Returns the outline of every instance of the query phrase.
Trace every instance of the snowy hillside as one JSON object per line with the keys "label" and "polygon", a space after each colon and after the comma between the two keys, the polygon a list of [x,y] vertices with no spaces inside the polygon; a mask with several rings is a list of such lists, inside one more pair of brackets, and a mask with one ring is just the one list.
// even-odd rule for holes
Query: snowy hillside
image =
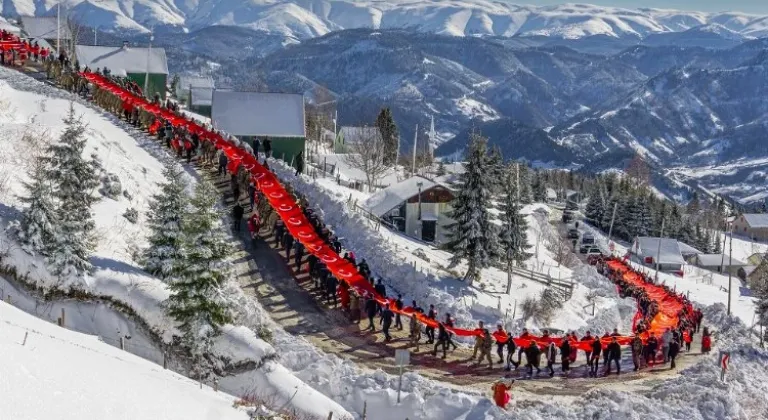
{"label": "snowy hillside", "polygon": [[[3,263],[12,263],[18,272],[27,274],[31,281],[42,287],[66,289],[72,287],[116,300],[133,309],[150,330],[165,342],[160,344],[141,337],[136,340],[148,347],[141,355],[158,362],[157,356],[162,354],[161,346],[170,342],[173,335],[178,335],[175,324],[165,313],[162,304],[169,297],[169,290],[164,283],[139,269],[134,257],[137,250],[146,246],[146,216],[150,196],[157,191],[157,183],[162,180],[162,159],[166,153],[148,139],[122,129],[111,116],[78,102],[74,102],[74,109],[88,124],[86,135],[86,155],[98,155],[107,174],[118,180],[122,192],[110,197],[105,194],[94,207],[97,240],[91,261],[95,272],[81,281],[51,275],[42,258],[31,256],[10,239],[5,228],[19,217],[20,208],[19,195],[24,193],[23,182],[27,181],[27,172],[35,155],[32,151],[40,150],[59,135],[64,127],[63,120],[73,96],[3,67],[0,71],[0,145],[5,152],[0,160],[0,249],[9,256]],[[226,287],[226,294],[237,303],[236,325],[226,325],[213,344],[213,350],[219,359],[219,367],[257,365],[259,369],[240,369],[240,374],[228,376],[221,389],[240,397],[257,386],[271,397],[278,406],[289,403],[295,394],[302,396],[290,404],[291,408],[310,415],[327,415],[331,410],[341,416],[348,415],[347,411],[305,383],[277,361],[275,349],[256,335],[254,329],[266,322],[257,305],[247,299],[238,287]],[[133,331],[133,327],[117,322],[90,320],[88,329],[110,338],[115,346],[116,324]],[[52,304],[40,304],[27,297],[24,301],[29,309],[39,310]],[[131,223],[123,214],[132,208],[138,211],[138,223]],[[39,315],[49,317],[49,313],[40,310]],[[15,298],[21,302],[18,292]]]}
{"label": "snowy hillside", "polygon": [[[579,4],[537,7],[487,0],[459,0],[419,1],[393,0],[385,1],[322,0],[274,1],[260,0],[248,2],[203,0],[193,2],[178,0],[105,0],[101,1],[65,0],[74,15],[93,27],[146,32],[153,26],[177,31],[197,29],[213,25],[237,25],[302,39],[323,35],[334,30],[356,28],[416,28],[421,31],[452,35],[541,36],[576,38],[598,35],[614,37],[644,37],[650,34],[683,31],[706,24],[715,24],[746,37],[758,37],[768,35],[768,22],[763,17],[737,13],[707,13],[652,9],[635,10]],[[7,0],[0,5],[0,12],[5,16],[50,14],[55,1]]]}
{"label": "snowy hillside", "polygon": [[0,394],[4,395],[0,403],[0,410],[5,418],[22,419],[54,418],[64,420],[82,420],[116,418],[177,420],[208,419],[246,420],[248,416],[244,410],[234,408],[235,398],[222,392],[215,393],[208,385],[200,389],[198,383],[101,341],[98,337],[73,332],[37,318],[0,301],[0,359],[4,361],[0,366]]}

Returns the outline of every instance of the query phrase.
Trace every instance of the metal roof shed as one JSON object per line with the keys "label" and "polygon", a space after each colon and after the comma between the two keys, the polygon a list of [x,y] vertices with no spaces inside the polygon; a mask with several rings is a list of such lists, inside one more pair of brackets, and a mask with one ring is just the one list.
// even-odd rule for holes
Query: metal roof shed
{"label": "metal roof shed", "polygon": [[190,88],[188,92],[188,104],[190,111],[206,116],[210,117],[211,112],[213,89],[209,88]]}
{"label": "metal roof shed", "polygon": [[304,150],[305,132],[304,97],[298,94],[251,92],[242,92],[227,90],[213,90],[211,116],[214,127],[229,134],[242,137],[270,138],[272,146],[272,156],[282,158],[287,162],[292,162],[296,155]]}
{"label": "metal roof shed", "polygon": [[149,73],[149,83],[148,91],[144,93],[148,98],[152,98],[156,92],[163,98],[165,98],[168,70],[166,53],[163,48],[152,48],[132,47],[125,45],[120,47],[76,45],[75,53],[81,67],[87,66],[92,70],[108,68],[113,75],[128,77],[134,81],[143,89],[145,84],[145,76]]}
{"label": "metal roof shed", "polygon": [[211,77],[199,76],[180,76],[176,89],[176,96],[179,98],[186,98],[188,95],[191,88],[205,88],[209,90],[213,90],[215,86],[213,79]]}
{"label": "metal roof shed", "polygon": [[662,271],[675,271],[680,270],[685,263],[685,261],[680,251],[679,245],[677,240],[668,238],[648,237],[636,237],[632,247],[631,253],[638,257],[641,263],[654,265],[658,263]]}

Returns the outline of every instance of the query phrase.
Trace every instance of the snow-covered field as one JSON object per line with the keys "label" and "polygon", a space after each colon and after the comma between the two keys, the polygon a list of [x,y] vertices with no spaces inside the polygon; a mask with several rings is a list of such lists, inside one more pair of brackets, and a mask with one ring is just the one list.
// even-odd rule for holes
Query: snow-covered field
{"label": "snow-covered field", "polygon": [[98,337],[70,331],[30,315],[4,302],[0,302],[0,376],[0,394],[4,395],[0,402],[0,410],[3,418],[20,420],[47,419],[73,420],[132,419],[190,420],[197,419],[249,419],[245,410],[234,408],[235,398],[222,392],[214,392],[208,385],[200,389],[198,383],[155,364],[101,341]]}

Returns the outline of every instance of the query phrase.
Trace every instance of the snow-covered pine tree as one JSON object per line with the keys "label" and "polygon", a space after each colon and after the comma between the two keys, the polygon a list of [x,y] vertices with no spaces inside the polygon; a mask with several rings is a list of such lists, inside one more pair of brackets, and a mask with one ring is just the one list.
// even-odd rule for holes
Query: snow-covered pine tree
{"label": "snow-covered pine tree", "polygon": [[599,228],[605,211],[605,205],[602,192],[600,186],[595,186],[590,193],[585,210],[585,215],[588,222],[594,226]]}
{"label": "snow-covered pine tree", "polygon": [[27,194],[18,198],[25,205],[17,232],[18,238],[22,245],[22,249],[31,254],[37,253],[47,256],[57,235],[56,208],[52,198],[51,189],[47,176],[47,172],[44,162],[40,159],[36,159],[30,175],[31,181],[23,184]]}
{"label": "snow-covered pine tree", "polygon": [[501,253],[504,257],[508,271],[513,266],[521,266],[526,259],[530,258],[531,254],[525,251],[529,246],[527,239],[527,223],[525,217],[520,213],[521,207],[517,195],[515,167],[510,165],[506,168],[503,186],[505,191],[501,208],[501,219],[502,225],[499,234],[499,243],[501,247]]}
{"label": "snow-covered pine tree", "polygon": [[635,236],[651,236],[651,233],[654,223],[652,207],[650,197],[646,192],[642,192],[642,197],[638,201],[638,206],[640,210],[639,215],[639,220],[637,224],[638,230]]}
{"label": "snow-covered pine tree", "polygon": [[452,209],[449,215],[455,222],[448,226],[449,241],[442,247],[453,254],[450,261],[450,267],[455,267],[462,259],[466,259],[468,263],[468,269],[463,279],[470,284],[478,277],[482,268],[488,267],[495,256],[497,250],[496,237],[496,230],[491,223],[491,215],[489,211],[492,205],[491,187],[493,182],[489,178],[489,160],[487,150],[487,139],[477,134],[473,133],[470,138],[469,154],[464,165],[465,171],[459,178],[458,192]]}
{"label": "snow-covered pine tree", "polygon": [[152,196],[152,200],[149,205],[148,223],[151,233],[149,237],[149,247],[143,252],[141,262],[144,270],[164,280],[169,281],[174,277],[178,276],[185,265],[184,246],[184,233],[182,229],[182,225],[189,201],[183,169],[171,158],[164,162],[164,183],[160,184],[160,191]]}
{"label": "snow-covered pine tree", "polygon": [[48,258],[54,273],[62,278],[74,276],[78,278],[90,270],[89,254],[93,244],[92,232],[95,227],[91,207],[98,199],[95,192],[99,185],[98,175],[94,171],[95,165],[83,157],[86,141],[84,136],[87,129],[81,118],[75,114],[74,105],[70,104],[68,113],[64,120],[65,128],[60,137],[59,142],[49,145],[44,162],[48,168],[47,175],[51,182],[53,196],[57,203],[56,218],[58,225],[57,233],[49,248]]}
{"label": "snow-covered pine tree", "polygon": [[167,313],[179,323],[179,328],[184,334],[182,340],[196,358],[207,352],[213,338],[218,334],[219,327],[231,321],[231,316],[228,302],[222,291],[230,273],[230,265],[225,259],[230,253],[230,249],[220,225],[221,214],[216,208],[217,196],[215,188],[209,181],[202,181],[196,185],[195,192],[190,202],[189,211],[184,217],[183,227],[185,239],[184,243],[185,265],[177,277],[172,278],[170,284],[171,294],[167,302]]}
{"label": "snow-covered pine tree", "polygon": [[531,179],[532,175],[532,170],[523,162],[518,162],[519,178],[520,196],[522,204],[529,204],[533,202],[532,181]]}
{"label": "snow-covered pine tree", "polygon": [[540,171],[536,171],[533,177],[532,187],[533,199],[536,202],[546,202],[547,196],[546,184]]}
{"label": "snow-covered pine tree", "polygon": [[712,246],[711,244],[712,253],[716,254],[720,254],[723,251],[721,243],[719,231],[718,230],[714,230],[715,234],[712,238]]}
{"label": "snow-covered pine tree", "polygon": [[491,191],[495,194],[503,193],[504,189],[505,170],[503,156],[499,147],[497,146],[490,149],[488,156],[488,162],[490,173],[488,174],[492,183]]}

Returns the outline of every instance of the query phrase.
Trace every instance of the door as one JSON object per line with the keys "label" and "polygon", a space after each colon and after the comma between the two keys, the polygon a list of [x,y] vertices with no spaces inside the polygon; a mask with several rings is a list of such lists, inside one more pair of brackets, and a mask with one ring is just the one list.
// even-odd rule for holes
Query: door
{"label": "door", "polygon": [[426,242],[434,242],[436,234],[436,221],[422,221],[421,239]]}

